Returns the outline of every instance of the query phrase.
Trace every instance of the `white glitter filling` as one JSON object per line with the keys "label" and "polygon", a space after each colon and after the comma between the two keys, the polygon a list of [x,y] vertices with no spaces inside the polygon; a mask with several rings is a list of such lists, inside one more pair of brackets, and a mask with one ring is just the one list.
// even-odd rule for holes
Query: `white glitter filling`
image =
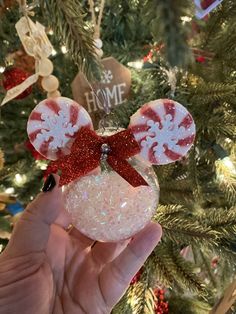
{"label": "white glitter filling", "polygon": [[149,186],[142,186],[134,188],[126,181],[114,171],[105,171],[99,174],[95,175],[86,176],[78,180],[71,183],[64,188],[65,207],[71,215],[74,226],[84,234],[93,239],[106,242],[117,241],[131,237],[143,228],[151,219],[157,208],[159,197],[159,188],[154,171],[146,165],[136,160],[136,169],[145,179],[149,184]]}

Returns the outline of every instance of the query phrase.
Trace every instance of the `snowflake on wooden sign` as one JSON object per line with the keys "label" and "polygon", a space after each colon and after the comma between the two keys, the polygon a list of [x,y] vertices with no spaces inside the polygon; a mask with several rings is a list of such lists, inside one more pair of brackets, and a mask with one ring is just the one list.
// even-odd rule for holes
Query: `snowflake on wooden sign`
{"label": "snowflake on wooden sign", "polygon": [[105,84],[107,84],[111,83],[112,79],[113,79],[113,75],[111,70],[104,70],[102,74],[101,82]]}

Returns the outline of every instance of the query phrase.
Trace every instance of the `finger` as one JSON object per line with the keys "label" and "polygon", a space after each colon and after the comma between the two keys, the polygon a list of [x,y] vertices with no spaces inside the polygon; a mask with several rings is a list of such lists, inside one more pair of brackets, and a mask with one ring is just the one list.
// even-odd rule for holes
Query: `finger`
{"label": "finger", "polygon": [[74,227],[70,230],[69,235],[76,239],[77,240],[75,241],[81,245],[81,247],[86,248],[92,246],[95,241],[96,240],[91,239],[84,235],[77,229]]}
{"label": "finger", "polygon": [[125,250],[112,262],[108,264],[103,269],[100,275],[99,280],[101,292],[103,296],[105,302],[108,307],[113,307],[118,301],[122,296],[129,285],[131,280],[141,267],[147,258],[151,253],[157,244],[160,240],[162,234],[162,230],[160,225],[154,223],[150,223],[147,227],[134,237]]}
{"label": "finger", "polygon": [[51,191],[45,192],[41,192],[32,203],[28,205],[15,227],[10,241],[6,249],[6,254],[15,255],[23,255],[29,253],[43,251],[46,247],[49,236],[50,229],[50,225],[55,221],[60,212],[60,208],[62,208],[63,201],[62,198],[62,192],[58,185],[59,181],[59,176],[53,175],[56,182],[55,187]]}
{"label": "finger", "polygon": [[105,264],[110,262],[118,256],[126,247],[130,241],[131,240],[124,240],[126,241],[121,241],[117,243],[110,243],[96,242],[96,243],[92,249],[91,252],[92,257],[96,264]]}
{"label": "finger", "polygon": [[59,212],[59,214],[57,218],[54,223],[55,224],[62,227],[62,228],[66,230],[67,228],[71,223],[71,218],[68,212],[63,208],[61,208]]}

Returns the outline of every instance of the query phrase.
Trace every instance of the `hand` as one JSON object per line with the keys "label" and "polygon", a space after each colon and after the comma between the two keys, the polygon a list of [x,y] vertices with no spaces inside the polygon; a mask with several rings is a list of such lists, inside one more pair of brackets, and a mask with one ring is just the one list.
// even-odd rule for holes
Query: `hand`
{"label": "hand", "polygon": [[0,256],[0,314],[7,314],[91,314],[110,313],[113,307],[119,300],[129,285],[130,281],[140,268],[161,238],[161,226],[151,223],[131,240],[124,241],[117,243],[104,243],[96,242],[84,236],[74,228],[69,233],[64,230],[70,224],[70,219],[63,208],[62,192],[58,185],[58,177],[54,175],[56,186],[50,191],[41,194],[28,206],[15,227],[9,244]]}

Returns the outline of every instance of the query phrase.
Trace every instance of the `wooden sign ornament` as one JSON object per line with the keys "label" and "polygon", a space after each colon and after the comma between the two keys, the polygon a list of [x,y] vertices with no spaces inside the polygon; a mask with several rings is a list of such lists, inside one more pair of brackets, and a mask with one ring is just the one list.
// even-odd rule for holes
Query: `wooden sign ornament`
{"label": "wooden sign ornament", "polygon": [[78,73],[72,83],[72,88],[73,98],[88,111],[92,119],[95,129],[100,127],[101,116],[107,106],[110,110],[126,101],[129,95],[131,86],[131,71],[112,57],[109,57],[101,60],[103,67],[101,80],[99,83],[95,82],[89,84],[85,76],[82,72]]}

